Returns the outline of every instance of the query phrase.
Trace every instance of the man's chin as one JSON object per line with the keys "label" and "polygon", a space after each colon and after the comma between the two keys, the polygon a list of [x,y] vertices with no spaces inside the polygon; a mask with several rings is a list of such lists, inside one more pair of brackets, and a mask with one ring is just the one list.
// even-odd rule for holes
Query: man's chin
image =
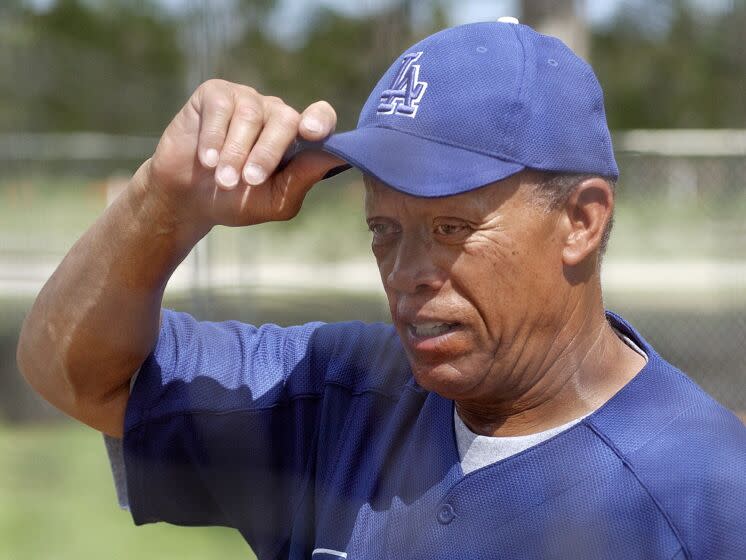
{"label": "man's chin", "polygon": [[476,383],[475,380],[466,376],[456,367],[452,364],[448,363],[436,364],[412,364],[412,369],[415,380],[419,386],[428,391],[436,393],[445,398],[452,399],[457,399],[469,393]]}

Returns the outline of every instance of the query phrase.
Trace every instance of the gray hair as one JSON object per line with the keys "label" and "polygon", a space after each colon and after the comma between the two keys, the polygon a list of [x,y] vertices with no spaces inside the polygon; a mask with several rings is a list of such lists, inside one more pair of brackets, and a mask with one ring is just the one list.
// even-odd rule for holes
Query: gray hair
{"label": "gray hair", "polygon": [[[537,187],[537,193],[548,210],[556,210],[565,204],[574,190],[581,182],[594,177],[599,177],[608,183],[614,196],[616,190],[616,182],[614,178],[585,173],[551,172],[539,172],[542,176]],[[601,257],[605,254],[614,221],[614,216],[613,212],[603,232],[599,249]]]}

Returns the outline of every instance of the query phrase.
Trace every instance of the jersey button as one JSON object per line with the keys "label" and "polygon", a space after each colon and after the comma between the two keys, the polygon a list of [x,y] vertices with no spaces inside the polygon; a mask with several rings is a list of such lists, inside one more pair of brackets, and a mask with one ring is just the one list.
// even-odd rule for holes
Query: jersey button
{"label": "jersey button", "polygon": [[453,508],[450,504],[444,504],[438,512],[437,517],[438,522],[445,525],[449,524],[455,519],[455,514]]}

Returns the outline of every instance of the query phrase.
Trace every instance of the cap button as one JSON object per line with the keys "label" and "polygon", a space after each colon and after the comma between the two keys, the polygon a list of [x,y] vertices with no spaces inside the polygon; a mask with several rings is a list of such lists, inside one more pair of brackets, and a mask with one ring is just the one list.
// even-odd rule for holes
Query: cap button
{"label": "cap button", "polygon": [[497,22],[501,23],[518,24],[520,23],[518,19],[518,18],[510,16],[504,16],[499,18],[498,18]]}

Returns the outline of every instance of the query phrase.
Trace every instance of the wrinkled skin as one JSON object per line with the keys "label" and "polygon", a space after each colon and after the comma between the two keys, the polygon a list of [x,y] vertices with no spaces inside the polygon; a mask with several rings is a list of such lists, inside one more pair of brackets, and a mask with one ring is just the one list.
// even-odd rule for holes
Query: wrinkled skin
{"label": "wrinkled skin", "polygon": [[[576,199],[577,207],[550,210],[536,198],[537,173],[525,172],[465,194],[440,198],[417,198],[394,190],[367,176],[366,181],[366,215],[372,234],[372,249],[378,264],[393,321],[403,343],[417,382],[424,388],[456,401],[460,415],[475,431],[492,435],[527,433],[573,419],[601,405],[642,367],[642,358],[622,344],[604,318],[598,270],[598,231],[610,214],[610,193],[604,201],[593,189],[603,190],[603,184],[589,186],[587,194]],[[598,372],[611,368],[615,373],[601,376]],[[584,209],[591,218],[582,218]]]}

